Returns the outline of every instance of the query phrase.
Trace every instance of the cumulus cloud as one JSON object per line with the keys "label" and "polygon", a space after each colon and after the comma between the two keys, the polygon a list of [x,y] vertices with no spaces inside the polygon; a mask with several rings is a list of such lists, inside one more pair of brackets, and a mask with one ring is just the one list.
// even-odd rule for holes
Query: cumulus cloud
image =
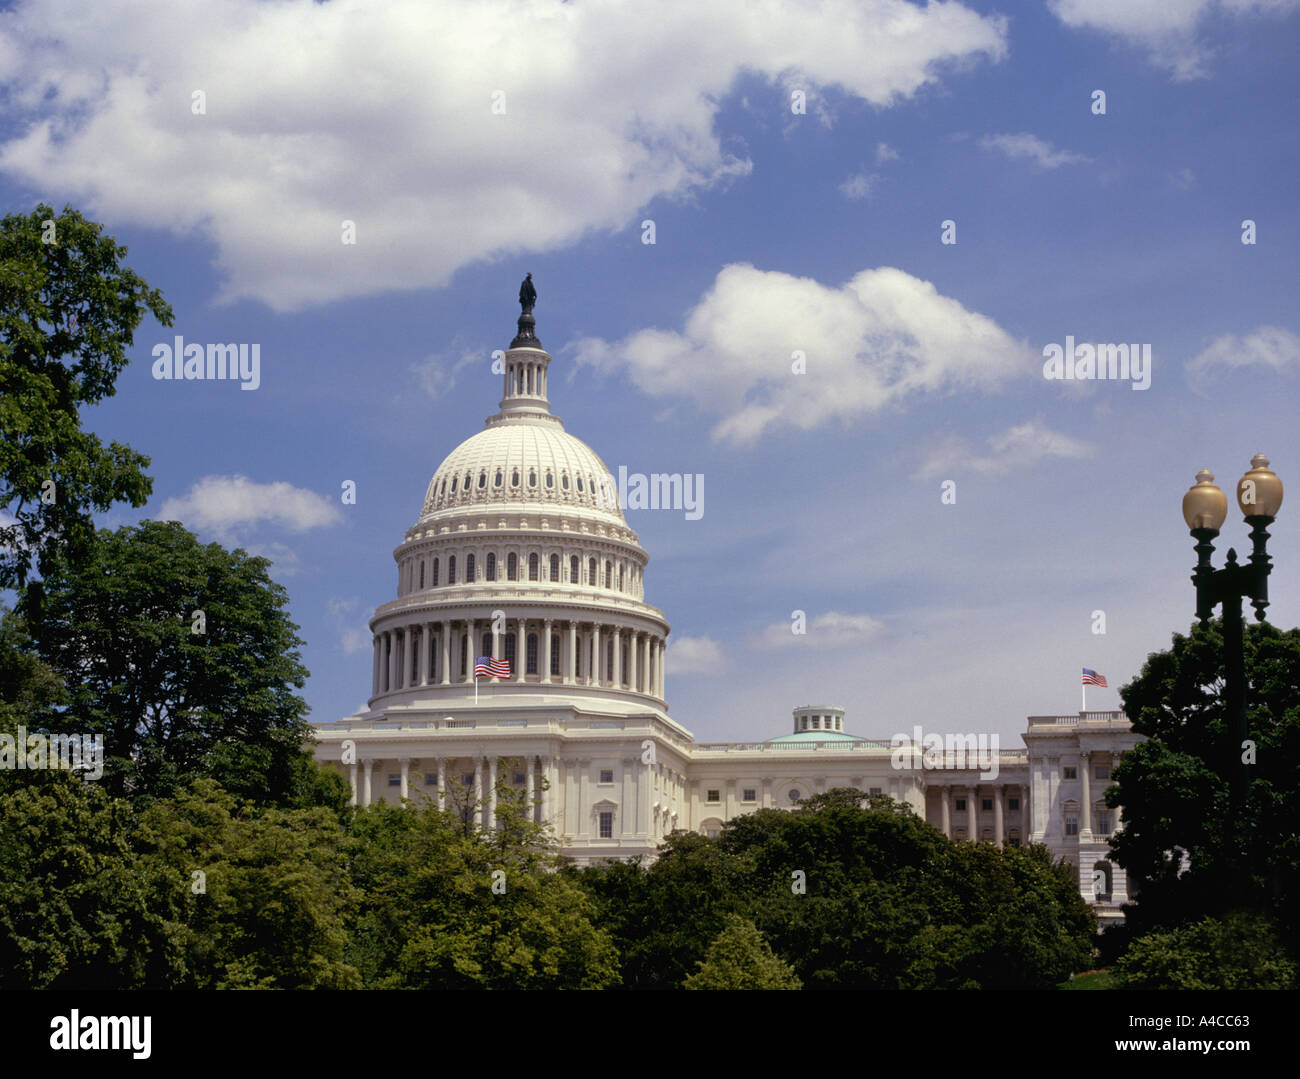
{"label": "cumulus cloud", "polygon": [[354,654],[372,646],[373,638],[364,615],[359,613],[359,602],[355,597],[350,599],[330,598],[327,603],[327,610],[330,620],[339,636],[339,647],[344,654]]}
{"label": "cumulus cloud", "polygon": [[[214,245],[224,301],[250,298],[282,310],[387,291],[442,287],[460,267],[504,254],[561,250],[592,230],[624,228],[648,202],[716,185],[748,172],[750,163],[725,152],[716,119],[738,75],[757,72],[772,86],[772,108],[783,107],[779,88],[795,80],[885,108],[936,82],[948,67],[1007,55],[1007,20],[953,2],[920,6],[901,0],[717,0],[704,4],[631,4],[602,0],[567,5],[545,0],[486,5],[475,0],[311,3],[306,0],[141,0],[127,5],[48,0],[15,4],[0,22],[0,85],[15,134],[0,145],[0,169],[37,189],[73,199],[101,219],[194,235]],[[343,244],[343,221],[355,222],[356,244]]]}
{"label": "cumulus cloud", "polygon": [[1274,326],[1262,326],[1244,337],[1231,334],[1220,336],[1185,365],[1185,373],[1193,388],[1206,392],[1219,371],[1255,366],[1268,368],[1280,373],[1292,372],[1300,367],[1300,336],[1288,330]]}
{"label": "cumulus cloud", "polygon": [[[642,391],[652,395],[690,397],[702,409],[722,416],[711,433],[715,439],[740,446],[751,444],[770,428],[818,429],[834,419],[847,424],[914,395],[992,387],[1011,376],[1038,370],[1039,360],[1023,342],[1017,342],[991,320],[938,293],[932,284],[890,267],[861,271],[845,285],[835,286],[745,264],[725,266],[701,301],[687,314],[683,331],[641,330],[616,343],[588,337],[573,344],[576,362],[606,371],[624,371]],[[806,374],[793,373],[800,361],[806,364]]]}
{"label": "cumulus cloud", "polygon": [[928,452],[921,466],[914,475],[919,479],[948,478],[964,474],[998,475],[1020,468],[1026,468],[1048,457],[1080,459],[1092,456],[1094,449],[1090,444],[1058,431],[1051,430],[1038,420],[1031,420],[991,436],[987,440],[987,453],[975,453],[966,441],[958,436],[952,436],[942,441]]}
{"label": "cumulus cloud", "polygon": [[804,633],[795,633],[793,620],[767,625],[753,640],[756,647],[775,650],[793,647],[838,648],[864,644],[879,636],[885,626],[881,621],[869,615],[828,611],[805,620]]}
{"label": "cumulus cloud", "polygon": [[1277,15],[1300,9],[1300,0],[1049,0],[1049,8],[1060,21],[1071,28],[1094,30],[1131,43],[1145,51],[1153,65],[1168,71],[1178,82],[1205,76],[1212,49],[1205,42],[1200,26],[1212,16]]}
{"label": "cumulus cloud", "polygon": [[1054,169],[1066,164],[1085,163],[1091,160],[1086,156],[1067,151],[1056,150],[1047,142],[1029,133],[985,135],[978,142],[983,149],[995,150],[1012,159],[1029,159],[1038,167],[1044,169]]}
{"label": "cumulus cloud", "polygon": [[184,496],[166,499],[158,515],[160,520],[177,520],[193,531],[208,531],[224,537],[242,528],[265,523],[280,526],[294,532],[303,532],[341,522],[342,514],[333,501],[317,493],[283,482],[259,483],[241,475],[226,476],[210,475],[199,479]]}
{"label": "cumulus cloud", "polygon": [[715,672],[724,666],[724,653],[719,644],[710,638],[704,637],[681,637],[671,638],[665,655],[665,670],[671,675]]}
{"label": "cumulus cloud", "polygon": [[852,200],[865,200],[870,198],[879,182],[879,176],[874,174],[859,173],[843,181],[838,187],[841,194]]}
{"label": "cumulus cloud", "polygon": [[899,159],[899,154],[885,142],[882,141],[878,143],[876,153],[876,163],[881,164]]}

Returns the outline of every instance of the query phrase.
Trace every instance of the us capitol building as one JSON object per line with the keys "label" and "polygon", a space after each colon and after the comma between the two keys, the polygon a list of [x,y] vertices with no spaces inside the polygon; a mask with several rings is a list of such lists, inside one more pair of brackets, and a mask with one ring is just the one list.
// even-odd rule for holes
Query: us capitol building
{"label": "us capitol building", "polygon": [[[488,829],[495,827],[499,789],[522,792],[534,820],[551,822],[565,856],[577,863],[655,854],[657,845],[676,829],[717,835],[725,821],[760,808],[790,808],[809,795],[846,786],[899,799],[951,838],[1007,844],[1042,843],[1077,867],[1080,891],[1105,925],[1123,918],[1118,906],[1128,900],[1124,870],[1110,863],[1106,840],[1119,823],[1102,799],[1113,765],[1139,740],[1120,711],[1029,717],[1024,749],[998,752],[996,770],[955,751],[898,766],[897,741],[868,739],[846,732],[844,708],[818,704],[795,707],[791,733],[756,743],[700,743],[667,713],[665,652],[670,626],[663,612],[646,602],[645,573],[649,558],[609,490],[609,468],[549,410],[548,355],[535,333],[531,274],[521,289],[522,316],[504,360],[503,398],[484,428],[452,450],[433,475],[418,519],[396,550],[398,596],[374,611],[372,693],[365,712],[318,726],[317,758],[339,769],[351,785],[354,804],[429,798]],[[508,678],[475,679],[475,659],[486,655],[510,664]]]}

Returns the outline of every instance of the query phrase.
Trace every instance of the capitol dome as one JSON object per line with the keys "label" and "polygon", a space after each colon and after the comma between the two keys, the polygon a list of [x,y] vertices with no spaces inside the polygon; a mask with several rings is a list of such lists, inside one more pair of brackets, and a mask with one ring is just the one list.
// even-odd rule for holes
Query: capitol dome
{"label": "capitol dome", "polygon": [[504,360],[500,410],[486,420],[485,429],[464,440],[444,458],[428,484],[418,518],[394,553],[398,569],[397,598],[378,607],[371,621],[374,643],[372,709],[450,709],[476,697],[475,665],[510,671],[482,681],[500,706],[545,702],[547,691],[616,714],[664,712],[664,655],[669,627],[662,612],[644,602],[644,571],[650,559],[624,518],[614,480],[602,459],[551,413],[547,392],[550,357],[536,337],[531,309],[526,307]]}

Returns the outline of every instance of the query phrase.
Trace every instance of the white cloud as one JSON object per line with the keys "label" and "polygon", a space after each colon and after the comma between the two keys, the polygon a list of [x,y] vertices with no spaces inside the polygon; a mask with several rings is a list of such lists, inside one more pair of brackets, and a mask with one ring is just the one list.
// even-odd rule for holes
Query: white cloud
{"label": "white cloud", "polygon": [[1260,326],[1252,333],[1242,337],[1231,334],[1220,336],[1185,365],[1185,373],[1193,388],[1204,393],[1214,379],[1217,368],[1230,370],[1252,366],[1266,367],[1280,373],[1290,372],[1300,368],[1300,336],[1288,330],[1273,326]]}
{"label": "white cloud", "polygon": [[448,395],[454,388],[461,370],[479,361],[487,366],[492,362],[489,354],[477,349],[452,346],[450,350],[428,355],[412,366],[412,370],[431,399],[437,401]]}
{"label": "white cloud", "polygon": [[317,493],[293,486],[286,482],[259,483],[241,475],[227,476],[209,475],[198,480],[184,496],[166,499],[158,515],[159,520],[176,520],[196,531],[205,530],[228,537],[234,530],[267,522],[299,533],[342,521],[342,513],[331,500]]}
{"label": "white cloud", "polygon": [[[842,287],[825,286],[814,280],[737,263],[724,268],[696,306],[687,314],[683,331],[641,330],[616,343],[587,337],[573,345],[576,362],[608,371],[625,370],[639,389],[654,396],[681,396],[722,417],[713,429],[713,438],[741,446],[750,444],[770,428],[817,429],[834,420],[847,424],[915,395],[995,386],[1011,376],[1039,370],[1039,358],[989,319],[938,293],[932,284],[891,267],[863,270]],[[796,350],[805,354],[807,374],[791,373]]]}
{"label": "white cloud", "polygon": [[[547,0],[488,5],[472,0],[396,0],[388,4],[180,0],[88,5],[77,0],[18,3],[0,22],[0,89],[17,134],[0,145],[0,169],[36,188],[70,198],[101,219],[191,234],[214,244],[226,301],[250,297],[282,310],[387,291],[439,288],[464,266],[510,253],[562,250],[591,230],[625,228],[650,201],[708,187],[749,172],[750,164],[725,152],[716,119],[738,76],[748,71],[767,78],[774,110],[782,108],[781,88],[796,79],[885,108],[936,82],[946,68],[1007,55],[1007,22],[952,2],[920,6],[900,0],[713,0],[706,4],[632,4],[603,0],[564,5]],[[356,245],[341,243],[343,221],[356,224]],[[206,94],[204,115],[191,111],[194,92]]]}
{"label": "white cloud", "polygon": [[1037,167],[1045,169],[1054,169],[1066,164],[1087,163],[1091,158],[1073,152],[1056,150],[1047,142],[1029,133],[986,135],[979,140],[981,148],[996,150],[1013,159],[1026,158],[1032,160]]}
{"label": "white cloud", "polygon": [[724,665],[724,654],[719,644],[710,638],[704,637],[681,637],[671,638],[665,656],[665,670],[671,675],[702,673],[708,673],[719,670]]}
{"label": "white cloud", "polygon": [[806,620],[805,632],[799,635],[793,631],[794,621],[777,622],[764,627],[754,640],[755,647],[767,649],[782,649],[791,647],[838,648],[864,644],[877,638],[884,629],[883,622],[868,615],[828,611]]}
{"label": "white cloud", "polygon": [[879,176],[874,174],[859,173],[843,181],[838,187],[841,194],[852,200],[865,200],[871,197],[879,182]]}
{"label": "white cloud", "polygon": [[1206,76],[1211,50],[1199,32],[1203,21],[1212,15],[1230,15],[1283,14],[1300,8],[1299,0],[1138,0],[1049,0],[1049,8],[1060,21],[1071,28],[1095,30],[1127,41],[1146,51],[1151,63],[1170,72],[1177,81]]}
{"label": "white cloud", "polygon": [[327,611],[330,619],[339,635],[339,646],[343,653],[347,655],[356,653],[373,646],[373,638],[364,615],[358,615],[359,602],[356,598],[344,599],[330,598],[327,603]]}
{"label": "white cloud", "polygon": [[1091,445],[1073,437],[1046,427],[1041,421],[1031,420],[991,436],[987,439],[988,453],[981,455],[972,452],[968,444],[958,436],[952,436],[942,441],[931,451],[914,475],[919,479],[949,478],[973,472],[984,475],[996,475],[1031,466],[1041,460],[1051,457],[1079,459],[1093,456],[1094,450]]}
{"label": "white cloud", "polygon": [[881,164],[899,159],[899,154],[885,142],[882,141],[878,143],[876,153],[876,163]]}

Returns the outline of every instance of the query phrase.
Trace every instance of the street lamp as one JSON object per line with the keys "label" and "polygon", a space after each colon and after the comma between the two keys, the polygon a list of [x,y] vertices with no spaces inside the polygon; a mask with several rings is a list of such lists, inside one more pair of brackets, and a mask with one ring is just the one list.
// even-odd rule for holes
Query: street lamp
{"label": "street lamp", "polygon": [[[1195,543],[1198,559],[1192,578],[1197,594],[1196,614],[1202,625],[1208,621],[1216,605],[1222,604],[1223,612],[1227,714],[1236,718],[1238,745],[1234,752],[1240,754],[1248,738],[1244,670],[1242,598],[1250,598],[1257,620],[1262,622],[1268,601],[1268,579],[1272,563],[1267,553],[1268,525],[1273,522],[1282,503],[1283,485],[1269,467],[1269,459],[1258,453],[1251,460],[1252,467],[1237,484],[1237,503],[1251,529],[1253,548],[1249,565],[1238,565],[1235,549],[1228,549],[1226,567],[1215,570],[1211,564],[1212,542],[1227,516],[1227,499],[1208,470],[1197,472],[1196,483],[1184,496],[1181,511]],[[1238,806],[1244,805],[1249,785],[1249,767],[1244,762],[1233,790]]]}

